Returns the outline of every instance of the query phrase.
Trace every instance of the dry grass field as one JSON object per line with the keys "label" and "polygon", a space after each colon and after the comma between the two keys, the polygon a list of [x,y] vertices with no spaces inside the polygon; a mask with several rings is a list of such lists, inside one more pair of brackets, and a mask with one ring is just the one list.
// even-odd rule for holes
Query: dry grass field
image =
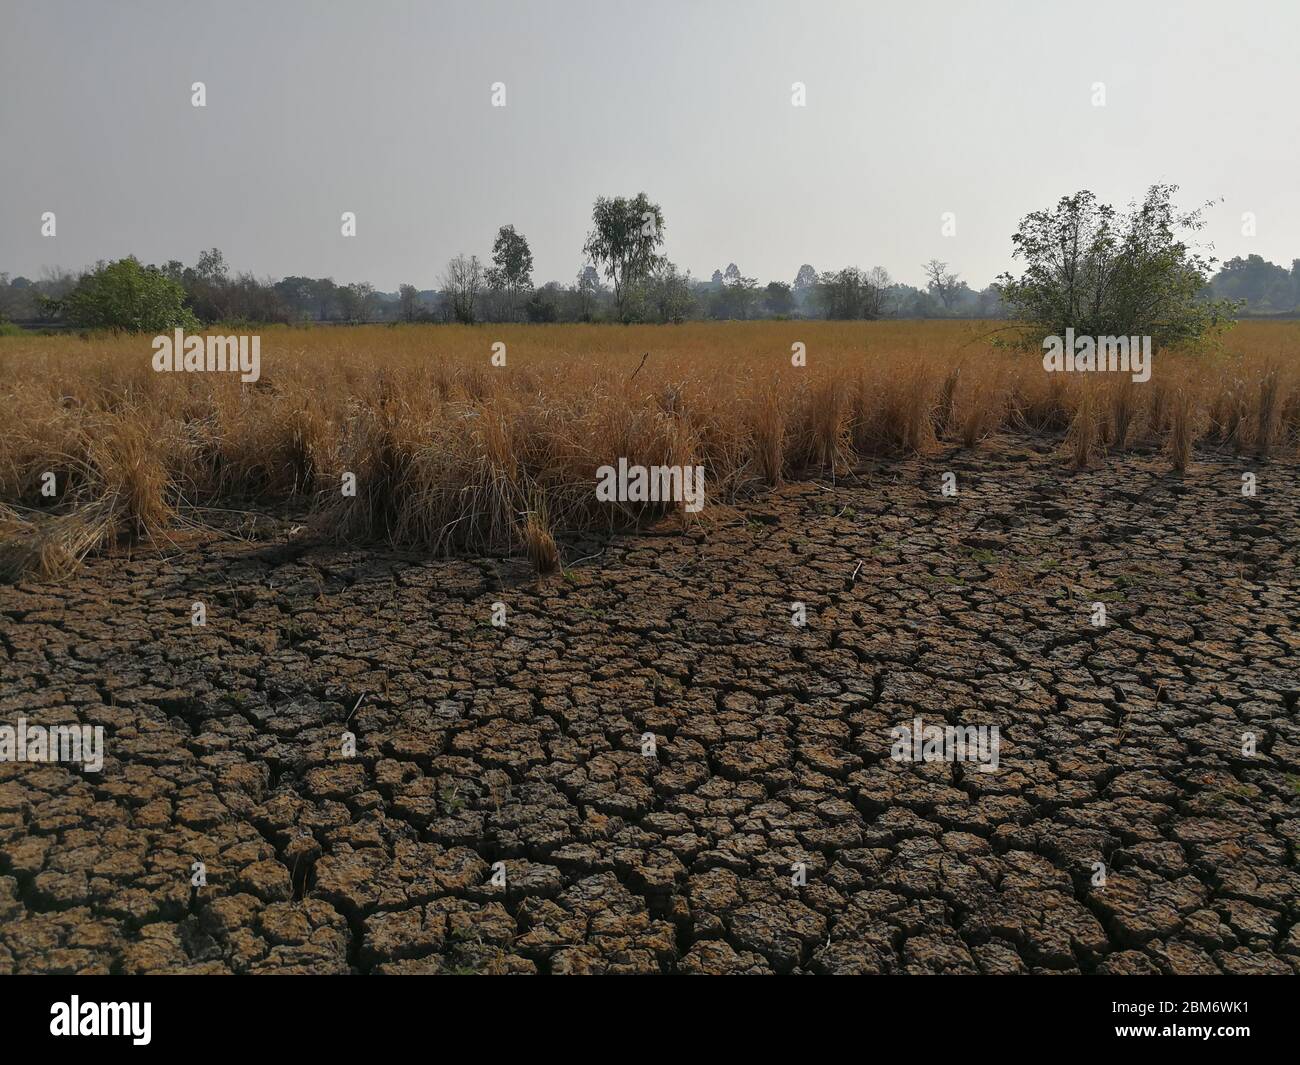
{"label": "dry grass field", "polygon": [[[1045,374],[1040,353],[997,346],[997,322],[789,322],[648,326],[417,326],[262,330],[260,380],[246,385],[232,373],[155,373],[147,336],[0,338],[0,529],[5,573],[59,577],[104,546],[166,538],[170,530],[243,507],[292,508],[320,535],[354,544],[384,541],[437,553],[526,552],[543,571],[558,565],[554,535],[631,525],[655,505],[599,502],[593,490],[597,468],[625,456],[632,463],[704,466],[709,504],[730,503],[785,480],[846,470],[858,457],[927,454],[943,441],[975,448],[992,435],[1017,430],[1061,439],[1062,461],[1081,468],[1133,447],[1162,448],[1177,471],[1203,446],[1262,455],[1295,453],[1300,433],[1300,322],[1241,323],[1212,350],[1156,352],[1150,381],[1134,384],[1126,373]],[[792,366],[792,344],[805,345],[807,366]],[[356,475],[355,497],[340,491],[345,471]],[[497,342],[505,344],[506,366],[490,363]]]}

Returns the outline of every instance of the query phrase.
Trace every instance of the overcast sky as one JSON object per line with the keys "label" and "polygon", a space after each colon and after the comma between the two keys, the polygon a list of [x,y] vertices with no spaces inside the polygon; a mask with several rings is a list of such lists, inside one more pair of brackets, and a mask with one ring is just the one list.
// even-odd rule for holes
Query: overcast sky
{"label": "overcast sky", "polygon": [[[532,243],[536,282],[573,280],[596,196],[645,192],[664,209],[668,257],[703,279],[732,260],[750,277],[792,280],[799,267],[885,266],[897,279],[920,284],[922,262],[937,256],[978,288],[1010,264],[1010,238],[1021,216],[1081,187],[1123,204],[1157,180],[1181,184],[1184,204],[1217,198],[1205,236],[1221,259],[1255,252],[1287,265],[1300,254],[1300,60],[1300,2],[1216,3],[774,0],[459,2],[0,0],[0,269],[37,278],[45,266],[77,267],[134,252],[143,261],[195,260],[201,247],[220,246],[230,266],[278,277],[288,273],[434,288],[449,256],[461,251],[487,257],[498,226],[512,222]],[[340,236],[341,212],[357,213],[357,237]],[[43,211],[56,212],[57,236],[40,236]],[[191,107],[192,82],[206,83],[207,107]],[[791,106],[791,83],[805,83],[807,107]],[[1257,237],[1242,236],[1242,212],[1256,214]],[[492,107],[492,83],[506,84],[506,107]],[[956,214],[956,236],[941,236],[943,212]],[[1094,82],[1105,83],[1105,106],[1093,106]]]}

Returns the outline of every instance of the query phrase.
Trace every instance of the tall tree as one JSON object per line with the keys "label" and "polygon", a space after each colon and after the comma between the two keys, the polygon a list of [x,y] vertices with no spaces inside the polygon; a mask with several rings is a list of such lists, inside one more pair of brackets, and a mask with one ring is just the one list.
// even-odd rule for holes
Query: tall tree
{"label": "tall tree", "polygon": [[884,267],[876,266],[866,273],[863,297],[863,317],[873,320],[880,317],[885,313],[890,300],[890,291],[893,286],[892,278]]}
{"label": "tall tree", "polygon": [[575,288],[577,295],[578,313],[583,321],[590,321],[597,301],[601,296],[601,274],[589,263],[577,271],[577,284]]}
{"label": "tall tree", "polygon": [[472,324],[475,320],[475,301],[483,282],[483,267],[477,256],[460,254],[449,261],[443,280],[443,286],[450,300],[453,316],[457,322]]}
{"label": "tall tree", "polygon": [[658,249],[663,243],[664,220],[661,208],[649,201],[643,191],[632,199],[598,197],[593,207],[593,227],[583,248],[584,254],[593,262],[604,265],[606,275],[612,283],[619,317],[623,318],[629,288],[646,277],[655,263]]}
{"label": "tall tree", "polygon": [[602,290],[599,274],[594,265],[586,264],[579,271],[576,284],[580,316],[583,321],[590,321],[597,301]]}
{"label": "tall tree", "polygon": [[402,284],[399,288],[399,300],[400,312],[402,320],[409,323],[414,321],[417,313],[418,291],[412,284]]}
{"label": "tall tree", "polygon": [[939,298],[946,310],[950,310],[958,288],[959,275],[954,272],[947,271],[948,264],[932,258],[924,267],[930,291]]}
{"label": "tall tree", "polygon": [[485,272],[485,283],[491,288],[504,294],[510,319],[515,320],[519,293],[531,289],[532,281],[533,255],[526,239],[522,234],[517,233],[513,225],[505,225],[500,228],[493,246],[492,259],[493,265]]}

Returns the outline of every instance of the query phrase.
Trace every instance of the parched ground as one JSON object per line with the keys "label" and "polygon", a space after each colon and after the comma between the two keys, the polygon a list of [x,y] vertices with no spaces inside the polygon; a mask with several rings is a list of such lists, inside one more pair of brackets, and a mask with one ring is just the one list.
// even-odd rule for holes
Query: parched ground
{"label": "parched ground", "polygon": [[[108,759],[98,776],[67,765],[0,764],[0,972],[1024,972],[1300,972],[1300,720],[1300,477],[1294,464],[1204,453],[1181,481],[1160,457],[1132,455],[1076,475],[1046,442],[1012,440],[981,450],[878,465],[847,481],[794,484],[707,525],[566,545],[567,574],[538,582],[512,560],[428,561],[405,552],[344,550],[287,539],[191,546],[162,558],[98,559],[67,585],[0,587],[1,721],[77,721],[105,726]],[[1000,770],[891,761],[891,727],[920,718],[1001,728]],[[959,495],[940,495],[942,471],[957,473]],[[207,626],[191,626],[191,602],[207,604]],[[1259,477],[1255,498],[1240,495],[1244,470]],[[1106,603],[1108,625],[1091,626],[1092,603]],[[807,627],[791,625],[793,602],[806,603]],[[193,863],[205,864],[207,886],[191,887]],[[356,735],[356,757],[343,757],[344,731]],[[506,604],[506,625],[491,625],[494,602]]]}

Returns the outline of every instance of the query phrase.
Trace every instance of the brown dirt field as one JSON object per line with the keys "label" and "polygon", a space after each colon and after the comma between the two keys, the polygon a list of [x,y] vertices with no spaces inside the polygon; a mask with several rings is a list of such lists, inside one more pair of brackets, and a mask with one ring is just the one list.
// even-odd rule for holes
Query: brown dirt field
{"label": "brown dirt field", "polygon": [[[287,537],[285,521],[258,541],[179,542],[163,556],[93,557],[66,583],[0,586],[1,719],[104,725],[108,757],[99,775],[66,765],[0,764],[0,971],[25,972],[1064,972],[1300,972],[1300,720],[1299,475],[1293,461],[1269,463],[1201,450],[1184,479],[1149,452],[1113,456],[1102,469],[1068,472],[1058,442],[1011,437],[984,448],[862,466],[853,478],[787,485],[704,528],[660,527],[604,540],[560,540],[568,571],[539,580],[522,559],[429,560],[409,551],[344,549]],[[1001,727],[1000,770],[890,761],[891,726],[915,718]],[[1258,474],[1259,495],[1240,496],[1242,471]],[[960,495],[940,495],[942,471],[957,473]],[[1106,602],[1109,625],[1089,624],[1091,602]],[[189,624],[194,600],[207,603],[206,627]],[[807,627],[791,626],[793,601],[807,603]],[[206,864],[207,886],[191,889],[192,862]],[[341,756],[344,729],[356,733],[356,757]],[[489,624],[494,601],[507,605],[506,626]],[[807,886],[791,883],[794,862],[806,862]],[[656,734],[655,756],[641,754],[642,733]],[[1257,754],[1242,755],[1245,732],[1258,736]],[[495,862],[505,862],[506,886],[491,883]]]}

